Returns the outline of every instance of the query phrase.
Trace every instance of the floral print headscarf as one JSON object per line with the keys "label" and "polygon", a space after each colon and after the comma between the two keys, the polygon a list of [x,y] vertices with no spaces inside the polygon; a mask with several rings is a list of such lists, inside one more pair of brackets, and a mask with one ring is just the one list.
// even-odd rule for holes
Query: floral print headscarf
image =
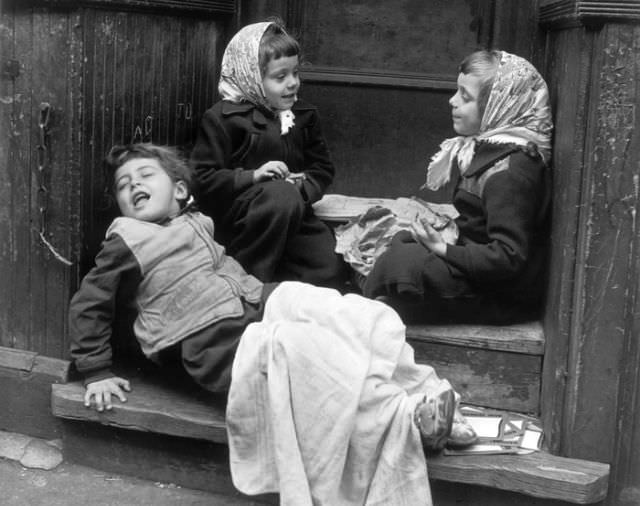
{"label": "floral print headscarf", "polygon": [[508,143],[525,146],[532,141],[543,158],[547,163],[551,155],[551,135],[553,127],[547,85],[535,68],[526,59],[501,51],[499,64],[481,122],[480,131],[477,135],[468,137],[460,136],[445,140],[440,146],[440,150],[433,156],[427,170],[427,180],[424,186],[432,190],[437,190],[449,181],[453,162],[456,157],[462,174],[468,169],[478,141],[497,143]]}
{"label": "floral print headscarf", "polygon": [[[236,103],[247,101],[266,110],[272,109],[266,99],[262,83],[262,78],[259,61],[260,42],[266,30],[274,22],[261,22],[245,26],[236,33],[227,46],[224,53],[221,68],[221,76],[217,87],[223,99]],[[295,116],[291,110],[277,112],[281,126],[281,135],[285,135],[294,125]]]}
{"label": "floral print headscarf", "polygon": [[221,72],[218,89],[223,99],[236,103],[247,101],[256,105],[269,109],[262,85],[262,79],[259,62],[259,51],[261,38],[272,22],[261,22],[245,26],[236,33],[227,46],[222,59]]}

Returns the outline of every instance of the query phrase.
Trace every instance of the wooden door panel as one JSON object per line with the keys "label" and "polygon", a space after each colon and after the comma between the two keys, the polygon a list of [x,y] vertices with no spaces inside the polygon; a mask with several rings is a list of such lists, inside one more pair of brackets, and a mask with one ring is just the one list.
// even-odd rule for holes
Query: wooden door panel
{"label": "wooden door panel", "polygon": [[70,21],[40,9],[30,10],[26,19],[20,9],[5,6],[2,11],[3,59],[9,58],[16,62],[16,73],[2,77],[3,130],[0,169],[4,195],[0,203],[0,223],[3,246],[0,258],[0,272],[2,280],[0,344],[4,346],[37,350],[56,357],[65,352],[66,307],[72,274],[68,261],[79,238],[78,221],[78,179],[70,156],[73,115],[67,114],[71,96],[77,96],[72,79],[75,46],[68,44]]}
{"label": "wooden door panel", "polygon": [[91,265],[105,231],[115,211],[101,163],[107,150],[115,143],[145,141],[190,146],[202,112],[214,102],[221,43],[234,10],[233,0],[200,0],[100,1],[35,0],[27,2],[3,1],[0,12],[0,31],[2,75],[0,82],[0,116],[2,132],[0,139],[0,284],[0,346],[29,350],[55,357],[67,356],[67,306],[80,278]]}
{"label": "wooden door panel", "polygon": [[84,103],[83,130],[86,134],[83,152],[85,163],[85,250],[81,271],[86,271],[91,264],[108,225],[117,212],[103,167],[104,156],[112,145],[137,141],[176,145],[187,150],[193,141],[201,113],[213,104],[216,90],[220,43],[224,31],[220,24],[207,19],[171,17],[139,13],[92,10],[85,14],[85,27],[83,41],[85,58],[84,71]]}
{"label": "wooden door panel", "polygon": [[403,0],[390,2],[386,0],[322,0],[306,3],[301,13],[301,25],[297,27],[304,50],[304,61],[314,66],[331,67],[343,67],[353,69],[383,69],[386,73],[403,72],[450,75],[455,74],[455,64],[463,58],[469,50],[486,43],[487,31],[483,24],[489,21],[486,10],[489,2],[470,2],[463,0]]}

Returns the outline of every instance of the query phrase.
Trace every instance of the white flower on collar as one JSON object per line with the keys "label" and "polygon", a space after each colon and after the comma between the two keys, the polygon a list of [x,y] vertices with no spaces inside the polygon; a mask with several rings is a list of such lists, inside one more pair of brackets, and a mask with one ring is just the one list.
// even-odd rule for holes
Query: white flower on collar
{"label": "white flower on collar", "polygon": [[281,135],[286,135],[289,131],[294,125],[295,116],[291,110],[279,111],[279,115],[281,126]]}

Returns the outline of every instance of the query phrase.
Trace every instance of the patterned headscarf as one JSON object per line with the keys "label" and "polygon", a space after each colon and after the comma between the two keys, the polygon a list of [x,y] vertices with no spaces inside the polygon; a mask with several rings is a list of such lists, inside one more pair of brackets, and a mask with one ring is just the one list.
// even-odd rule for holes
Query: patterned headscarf
{"label": "patterned headscarf", "polygon": [[435,191],[450,180],[453,161],[457,157],[461,173],[464,174],[468,168],[475,151],[476,142],[509,143],[524,146],[533,142],[546,162],[551,157],[551,135],[553,127],[547,85],[535,68],[526,60],[518,56],[502,51],[499,64],[481,122],[479,134],[470,137],[459,136],[445,140],[440,146],[440,151],[433,156],[427,170],[427,180],[424,186]]}
{"label": "patterned headscarf", "polygon": [[[223,99],[236,103],[247,101],[266,110],[272,110],[267,101],[262,84],[262,78],[259,61],[260,42],[266,30],[274,22],[260,22],[245,26],[235,34],[227,46],[222,59],[221,72],[218,89]],[[281,124],[281,135],[286,134],[293,125],[295,116],[290,110],[278,112]]]}
{"label": "patterned headscarf", "polygon": [[265,108],[269,109],[262,85],[262,79],[259,62],[259,51],[261,38],[272,22],[262,22],[245,26],[235,34],[227,46],[222,59],[221,74],[218,89],[223,99],[236,103],[247,101]]}

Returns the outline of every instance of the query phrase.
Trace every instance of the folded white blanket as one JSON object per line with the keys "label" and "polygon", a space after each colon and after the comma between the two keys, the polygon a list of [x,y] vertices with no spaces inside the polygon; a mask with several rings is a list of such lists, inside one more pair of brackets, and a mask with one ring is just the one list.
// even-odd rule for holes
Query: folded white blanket
{"label": "folded white blanket", "polygon": [[294,506],[315,505],[432,505],[425,459],[418,430],[413,422],[414,407],[427,392],[435,391],[441,382],[431,367],[415,364],[412,348],[405,342],[405,327],[395,312],[384,304],[355,295],[343,296],[336,291],[295,282],[285,282],[278,286],[267,301],[263,321],[249,326],[242,337],[234,363],[227,412],[231,471],[235,487],[247,494],[279,492],[281,504]]}

